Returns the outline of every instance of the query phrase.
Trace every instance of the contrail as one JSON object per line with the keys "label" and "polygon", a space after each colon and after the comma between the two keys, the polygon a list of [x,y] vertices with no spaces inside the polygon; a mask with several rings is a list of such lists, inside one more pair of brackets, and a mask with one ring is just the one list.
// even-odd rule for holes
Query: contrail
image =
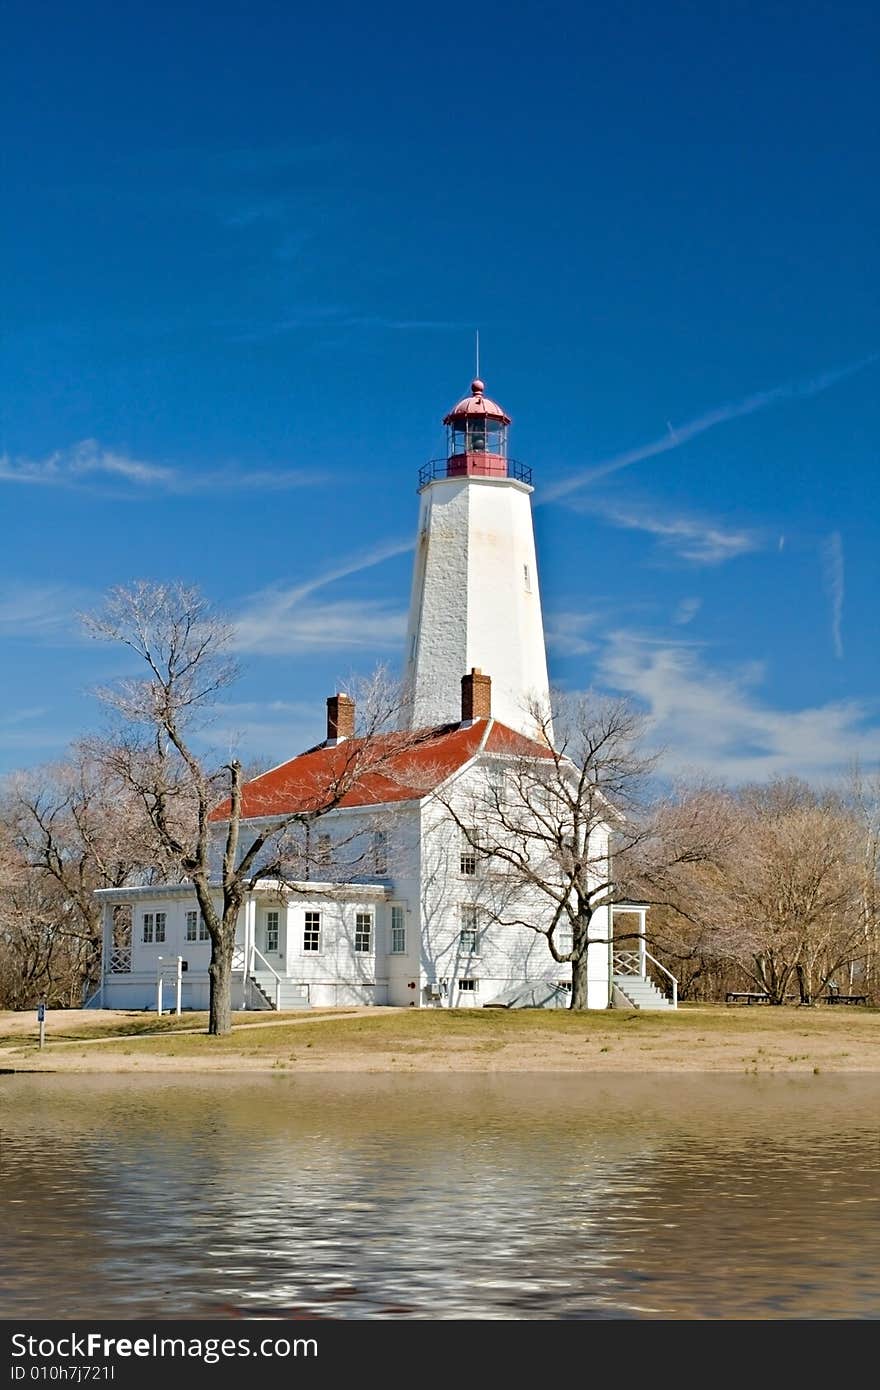
{"label": "contrail", "polygon": [[843,646],[841,629],[845,588],[844,575],[844,558],[841,532],[834,531],[822,547],[825,584],[831,603],[831,632],[834,651],[837,658],[843,659]]}
{"label": "contrail", "polygon": [[736,402],[723,405],[677,427],[668,425],[667,433],[649,442],[603,461],[569,478],[541,490],[539,502],[555,501],[599,478],[610,475],[645,459],[677,448],[699,435],[721,424],[756,412],[781,400],[810,397],[819,393],[877,361],[880,354],[875,353],[854,363],[824,372],[803,382],[789,383],[750,395]]}
{"label": "contrail", "polygon": [[276,591],[283,598],[285,607],[291,607],[297,602],[331,583],[382,563],[386,560],[406,553],[414,548],[414,542],[410,539],[380,543],[372,549],[357,556],[353,556],[349,563],[323,572],[314,578],[285,591],[280,590]]}

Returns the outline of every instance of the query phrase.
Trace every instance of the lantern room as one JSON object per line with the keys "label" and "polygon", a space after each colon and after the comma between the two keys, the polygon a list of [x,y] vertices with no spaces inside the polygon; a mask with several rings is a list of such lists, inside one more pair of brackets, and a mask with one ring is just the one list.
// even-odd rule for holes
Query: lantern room
{"label": "lantern room", "polygon": [[470,474],[504,477],[508,475],[507,454],[507,435],[510,418],[499,405],[484,395],[484,383],[478,377],[471,382],[471,394],[457,403],[444,419],[443,423],[447,428],[447,477]]}

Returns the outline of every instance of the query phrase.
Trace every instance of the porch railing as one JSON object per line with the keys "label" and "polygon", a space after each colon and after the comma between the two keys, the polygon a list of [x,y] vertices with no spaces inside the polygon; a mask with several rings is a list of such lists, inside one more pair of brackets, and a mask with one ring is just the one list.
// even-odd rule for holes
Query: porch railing
{"label": "porch railing", "polygon": [[678,998],[678,980],[668,969],[640,944],[640,951],[615,951],[613,955],[613,967],[616,973],[645,978],[647,973],[646,962],[649,961],[669,979],[671,987],[671,1000],[673,1008],[677,1008]]}
{"label": "porch railing", "polygon": [[274,989],[275,999],[275,1007],[276,1011],[280,1011],[280,998],[282,978],[265,958],[255,945],[252,948],[252,957],[251,972],[256,974],[254,962],[258,957],[267,972],[273,976],[275,981]]}
{"label": "porch railing", "polygon": [[273,967],[254,944],[250,943],[249,951],[241,944],[234,946],[232,962],[233,971],[242,971],[246,998],[252,998],[255,988],[265,993],[255,979],[256,973],[266,973],[274,979],[274,985],[269,987],[274,995],[274,1004],[276,1011],[280,1011],[282,985],[289,989],[293,989],[308,1004],[310,1000],[309,985],[304,983],[294,985]]}
{"label": "porch railing", "polygon": [[132,948],[113,947],[110,952],[107,974],[122,974],[131,972]]}

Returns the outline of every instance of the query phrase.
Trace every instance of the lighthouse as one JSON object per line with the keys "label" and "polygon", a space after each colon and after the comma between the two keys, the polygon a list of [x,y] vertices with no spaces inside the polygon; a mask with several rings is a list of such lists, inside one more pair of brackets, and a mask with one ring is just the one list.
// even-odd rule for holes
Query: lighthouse
{"label": "lighthouse", "polygon": [[406,644],[405,681],[408,694],[407,723],[412,729],[459,721],[461,676],[477,668],[492,678],[492,716],[513,729],[534,737],[537,727],[529,708],[549,706],[549,690],[531,505],[531,470],[508,456],[508,433],[511,421],[502,407],[485,395],[483,380],[473,379],[470,392],[444,418],[447,434],[447,458],[426,463],[419,475],[420,512]]}

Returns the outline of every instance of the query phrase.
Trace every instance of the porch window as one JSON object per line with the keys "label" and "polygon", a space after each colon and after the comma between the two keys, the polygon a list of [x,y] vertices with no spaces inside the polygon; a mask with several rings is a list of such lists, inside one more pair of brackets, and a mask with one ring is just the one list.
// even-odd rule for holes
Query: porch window
{"label": "porch window", "polygon": [[166,914],[162,912],[145,912],[142,918],[142,939],[144,944],[163,944],[166,939]]}
{"label": "porch window", "polygon": [[392,905],[391,910],[391,931],[390,954],[404,954],[406,949],[405,909],[401,906]]}
{"label": "porch window", "polygon": [[321,919],[321,912],[313,911],[306,911],[305,916],[303,943],[303,953],[320,953]]}
{"label": "porch window", "polygon": [[478,988],[479,980],[472,978],[462,978],[458,980],[459,993],[470,993],[474,994],[478,992]]}
{"label": "porch window", "polygon": [[185,936],[187,942],[204,942],[210,939],[207,925],[199,911],[189,909],[186,913],[186,929]]}
{"label": "porch window", "polygon": [[357,912],[356,917],[355,942],[355,952],[360,953],[370,953],[372,943],[372,914],[368,912]]}

